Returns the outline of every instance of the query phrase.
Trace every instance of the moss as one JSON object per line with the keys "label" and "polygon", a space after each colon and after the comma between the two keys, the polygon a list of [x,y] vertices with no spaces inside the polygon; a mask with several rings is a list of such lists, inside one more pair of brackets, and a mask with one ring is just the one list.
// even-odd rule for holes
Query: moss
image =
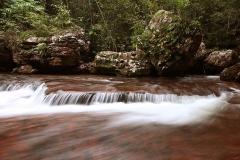
{"label": "moss", "polygon": [[195,32],[197,27],[199,24],[198,23],[194,21],[190,22],[184,21],[179,17],[179,15],[174,14],[171,12],[160,10],[153,17],[147,28],[144,33],[140,36],[138,43],[139,48],[145,52],[147,54],[154,55],[175,53],[176,50],[180,51],[182,49],[178,47],[181,46],[182,42],[186,43],[185,42],[186,39],[191,37]]}
{"label": "moss", "polygon": [[[167,11],[163,10],[159,10],[159,11],[155,13],[152,19],[152,21],[158,21],[160,19],[164,18],[164,16],[168,16],[168,18],[171,14],[172,16],[172,12]],[[169,17],[168,19],[170,20]]]}

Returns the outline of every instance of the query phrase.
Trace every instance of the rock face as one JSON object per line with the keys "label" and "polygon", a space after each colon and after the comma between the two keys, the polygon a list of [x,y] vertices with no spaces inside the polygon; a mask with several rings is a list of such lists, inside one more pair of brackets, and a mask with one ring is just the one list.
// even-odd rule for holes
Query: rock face
{"label": "rock face", "polygon": [[7,49],[7,44],[5,42],[4,37],[0,37],[0,71],[9,71],[13,69],[15,65],[12,59],[12,54],[10,49],[8,47]]}
{"label": "rock face", "polygon": [[208,51],[207,53],[206,47],[204,43],[205,42],[201,42],[200,46],[197,52],[194,56],[190,61],[188,65],[188,69],[187,70],[189,74],[204,74],[204,61],[207,56],[208,56]]}
{"label": "rock face", "polygon": [[97,54],[93,63],[94,63],[94,68],[93,73],[99,73],[116,75],[121,76],[144,76],[149,75],[152,73],[153,69],[151,63],[143,57],[139,56],[141,51],[124,52],[122,52],[103,51],[98,54]]}
{"label": "rock face", "polygon": [[218,74],[222,71],[227,67],[229,67],[235,64],[240,61],[240,58],[236,51],[230,50],[225,50],[223,51],[215,51],[210,54],[205,60],[204,64],[205,70],[207,74]]}
{"label": "rock face", "polygon": [[20,66],[17,71],[19,73],[25,73],[23,74],[27,73],[25,74],[30,73],[35,73],[39,71],[37,70],[32,68],[32,66],[28,65],[23,65],[25,66]]}
{"label": "rock face", "polygon": [[84,37],[84,32],[81,30],[75,33],[70,33],[62,35],[45,38],[41,37],[31,37],[26,40],[22,43],[21,47],[17,52],[13,54],[13,59],[15,63],[19,66],[18,73],[33,73],[37,71],[47,73],[55,72],[64,73],[70,73],[75,72],[80,73],[84,72],[89,72],[89,70],[87,71],[86,66],[82,71],[80,66],[85,65],[90,61],[89,43]]}
{"label": "rock face", "polygon": [[221,80],[230,81],[235,81],[240,82],[240,62],[239,62],[234,65],[230,67],[226,68],[221,72],[220,77]]}
{"label": "rock face", "polygon": [[[195,27],[189,27],[188,24],[181,24],[179,17],[168,11],[160,10],[153,17],[148,26],[143,34],[139,39],[138,44],[139,48],[149,55],[150,61],[156,69],[159,76],[179,76],[183,75],[186,71],[190,60],[191,60],[198,50],[202,39],[202,37]],[[187,34],[186,29],[190,30]]]}

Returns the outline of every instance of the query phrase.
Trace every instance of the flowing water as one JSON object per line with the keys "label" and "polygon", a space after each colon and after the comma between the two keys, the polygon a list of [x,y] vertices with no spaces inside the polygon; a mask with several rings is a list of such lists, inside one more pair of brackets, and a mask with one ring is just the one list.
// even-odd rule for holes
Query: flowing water
{"label": "flowing water", "polygon": [[29,160],[69,160],[73,159],[80,160],[161,160],[169,159],[178,160],[209,160],[240,160],[240,84],[229,82],[220,81],[218,76],[194,76],[170,79],[166,78],[125,78],[108,76],[86,75],[30,75],[0,74],[0,160],[20,159]]}

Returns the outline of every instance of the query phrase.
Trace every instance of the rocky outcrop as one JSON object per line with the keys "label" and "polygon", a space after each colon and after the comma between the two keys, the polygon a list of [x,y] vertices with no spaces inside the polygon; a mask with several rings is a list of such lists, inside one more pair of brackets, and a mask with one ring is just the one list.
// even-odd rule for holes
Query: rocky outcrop
{"label": "rocky outcrop", "polygon": [[91,71],[94,73],[110,74],[114,75],[123,76],[131,76],[129,77],[136,76],[143,76],[150,75],[153,71],[153,67],[149,61],[146,58],[142,57],[140,53],[138,53],[142,51],[122,52],[103,51],[98,54],[97,54],[93,63],[94,63],[94,69]]}
{"label": "rocky outcrop", "polygon": [[95,72],[99,72],[105,74],[114,74],[124,76],[142,76],[156,74],[160,76],[182,76],[186,71],[189,63],[191,59],[193,59],[194,55],[200,59],[200,56],[203,59],[202,53],[195,55],[199,48],[202,38],[201,34],[199,34],[196,28],[192,29],[193,30],[189,29],[189,33],[176,32],[179,28],[183,27],[185,29],[183,26],[177,26],[181,22],[176,15],[171,12],[160,10],[153,17],[149,24],[146,28],[144,33],[139,37],[136,51],[121,53],[106,51],[100,53],[95,57],[94,64]]}
{"label": "rocky outcrop", "polygon": [[179,17],[171,12],[160,10],[153,17],[142,36],[138,39],[138,47],[146,53],[150,57],[150,61],[156,69],[159,76],[182,76],[186,71],[190,60],[191,60],[198,50],[202,39],[201,35],[195,27],[192,27],[188,24],[184,24],[180,21]]}
{"label": "rocky outcrop", "polygon": [[55,72],[64,73],[71,73],[75,72],[80,73],[85,72],[89,72],[89,70],[87,71],[86,66],[82,71],[80,66],[87,65],[91,58],[89,50],[89,43],[84,37],[84,33],[81,29],[80,31],[73,33],[68,33],[63,35],[44,38],[42,37],[30,37],[23,42],[19,50],[13,54],[13,59],[15,63],[19,66],[18,73],[32,73],[37,71],[47,73]]}
{"label": "rocky outcrop", "polygon": [[5,37],[1,36],[0,39],[0,71],[9,71],[13,69],[15,65],[12,59],[12,55],[11,51],[7,46],[6,42],[5,41]]}
{"label": "rocky outcrop", "polygon": [[24,66],[20,66],[17,71],[19,73],[25,73],[23,74],[27,73],[25,74],[31,73],[35,73],[39,71],[37,70],[32,68],[32,66],[28,65],[22,65]]}
{"label": "rocky outcrop", "polygon": [[230,81],[235,81],[240,82],[240,62],[239,62],[234,65],[227,68],[226,68],[221,72],[220,77],[221,80]]}
{"label": "rocky outcrop", "polygon": [[208,74],[218,74],[226,68],[231,66],[235,64],[240,61],[240,58],[236,51],[230,50],[224,50],[222,51],[215,51],[208,55],[204,62],[204,67],[207,75]]}
{"label": "rocky outcrop", "polygon": [[201,42],[200,46],[197,52],[194,56],[190,61],[188,65],[187,73],[190,74],[204,74],[204,61],[208,55],[208,53],[205,45],[204,42]]}
{"label": "rocky outcrop", "polygon": [[79,65],[79,66],[74,68],[73,71],[73,73],[90,73],[92,71],[93,67],[93,62],[89,62],[87,63],[83,63]]}

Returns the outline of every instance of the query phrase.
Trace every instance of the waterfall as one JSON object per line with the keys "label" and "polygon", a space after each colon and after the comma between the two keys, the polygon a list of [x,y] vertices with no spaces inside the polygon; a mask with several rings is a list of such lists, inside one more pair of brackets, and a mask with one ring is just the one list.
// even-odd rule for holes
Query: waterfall
{"label": "waterfall", "polygon": [[12,116],[28,114],[62,113],[70,112],[79,113],[85,112],[99,114],[130,113],[117,120],[118,122],[133,121],[156,122],[176,124],[199,122],[199,119],[206,119],[206,117],[216,113],[218,109],[222,109],[226,105],[227,101],[232,95],[232,93],[223,92],[220,97],[213,94],[207,96],[191,95],[191,96],[171,94],[158,94],[144,93],[122,92],[90,92],[92,93],[76,92],[72,93],[68,92],[60,91],[46,95],[45,92],[48,89],[44,83],[38,86],[35,86],[31,84],[27,85],[4,85],[0,87],[0,116]]}
{"label": "waterfall", "polygon": [[113,103],[118,102],[129,103],[133,103],[148,102],[158,104],[163,102],[182,103],[189,103],[193,102],[198,99],[207,99],[217,97],[213,94],[212,94],[208,96],[200,96],[196,95],[192,96],[180,96],[173,94],[162,94],[140,93],[134,93],[130,92],[126,93],[122,92],[112,93],[86,93],[81,92],[77,93],[58,93],[47,95],[44,100],[43,103],[50,105],[56,105],[75,104],[79,104],[92,105],[98,103]]}

